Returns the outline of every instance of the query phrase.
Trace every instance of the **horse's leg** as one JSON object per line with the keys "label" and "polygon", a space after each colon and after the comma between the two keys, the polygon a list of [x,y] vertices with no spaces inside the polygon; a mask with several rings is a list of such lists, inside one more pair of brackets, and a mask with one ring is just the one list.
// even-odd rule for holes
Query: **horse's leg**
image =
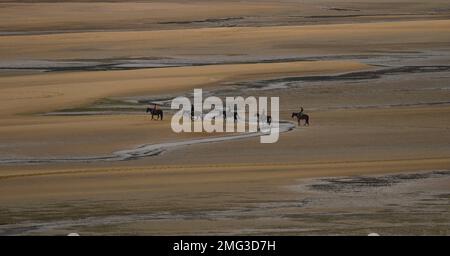
{"label": "horse's leg", "polygon": [[161,122],[163,119],[163,112],[161,112]]}

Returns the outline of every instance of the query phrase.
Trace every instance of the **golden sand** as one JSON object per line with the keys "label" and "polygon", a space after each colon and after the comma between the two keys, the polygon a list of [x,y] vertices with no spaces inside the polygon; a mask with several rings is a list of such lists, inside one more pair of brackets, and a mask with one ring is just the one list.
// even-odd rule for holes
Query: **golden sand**
{"label": "golden sand", "polygon": [[[85,107],[99,100],[112,97],[171,94],[175,95],[191,92],[193,88],[224,88],[235,82],[298,76],[333,75],[362,71],[372,71],[379,67],[357,60],[358,55],[396,56],[410,53],[420,65],[447,65],[447,57],[430,64],[424,55],[433,52],[449,52],[450,21],[440,16],[428,19],[418,14],[431,8],[427,5],[411,5],[406,8],[419,18],[395,16],[401,21],[390,22],[363,16],[364,23],[331,21],[323,17],[314,25],[301,24],[277,26],[273,23],[288,24],[284,18],[301,7],[294,4],[275,5],[269,1],[257,6],[243,2],[223,3],[214,7],[216,11],[206,15],[204,9],[210,6],[200,2],[186,7],[186,3],[159,3],[132,5],[125,3],[94,3],[90,6],[103,11],[102,15],[80,10],[86,3],[31,5],[1,4],[10,11],[0,17],[1,31],[10,26],[17,32],[40,32],[36,34],[0,36],[0,64],[33,61],[104,61],[113,59],[166,58],[222,61],[228,57],[254,61],[275,58],[281,63],[232,64],[126,70],[45,72],[29,71],[3,71],[0,79],[0,155],[2,159],[11,158],[100,155],[145,144],[194,138],[205,134],[175,134],[170,129],[169,116],[163,121],[150,121],[148,115],[140,114],[97,116],[43,116],[39,114],[65,109]],[[153,157],[121,162],[65,163],[0,166],[0,204],[5,211],[0,211],[0,225],[13,223],[12,219],[48,221],[64,218],[102,217],[142,213],[169,212],[195,213],[199,210],[229,210],[237,207],[295,198],[296,194],[283,187],[305,178],[450,169],[450,115],[448,81],[444,73],[405,73],[395,76],[326,83],[304,82],[311,86],[275,90],[281,101],[281,119],[290,120],[290,114],[303,106],[311,117],[311,126],[298,128],[281,136],[278,143],[263,146],[256,138],[178,148]],[[192,221],[173,220],[147,224],[126,222],[118,229],[107,227],[88,227],[83,231],[99,234],[111,233],[178,234],[201,228],[221,230],[240,229],[234,221],[214,221],[204,219]],[[252,15],[259,12],[268,26],[220,27],[214,25],[154,25],[159,22],[207,19]],[[291,56],[343,57],[338,60],[299,61],[282,61]],[[319,6],[307,3],[312,14],[326,15],[331,4],[321,1]],[[261,220],[249,221],[238,222],[248,228],[264,225]],[[298,224],[287,219],[274,221],[272,225],[289,226]],[[14,18],[31,13],[36,14],[30,22]],[[72,33],[46,33],[51,30],[69,29]],[[144,23],[137,32],[132,29],[138,19]],[[387,11],[386,3],[379,3],[374,8]],[[433,1],[435,8],[445,6],[445,2]],[[46,230],[45,234],[57,234],[64,231]],[[78,23],[79,15],[84,15],[85,22]],[[123,25],[117,25],[118,16],[123,18]],[[54,11],[52,15],[46,15],[47,7]],[[272,91],[259,93],[271,96]],[[156,13],[150,20],[148,12]],[[137,13],[130,17],[127,12]]]}

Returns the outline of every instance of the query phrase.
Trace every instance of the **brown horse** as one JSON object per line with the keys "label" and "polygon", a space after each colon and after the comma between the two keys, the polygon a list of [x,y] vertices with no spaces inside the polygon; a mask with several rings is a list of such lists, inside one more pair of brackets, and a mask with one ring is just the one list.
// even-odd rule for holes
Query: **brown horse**
{"label": "brown horse", "polygon": [[146,113],[149,113],[150,111],[151,117],[152,121],[153,120],[155,115],[157,116],[157,121],[158,119],[163,120],[163,111],[160,109],[147,108],[146,111]]}
{"label": "brown horse", "polygon": [[293,118],[296,117],[298,122],[299,127],[301,123],[300,120],[305,120],[305,125],[304,123],[305,127],[307,124],[309,127],[309,116],[305,114],[300,115],[299,113],[293,112],[291,117]]}

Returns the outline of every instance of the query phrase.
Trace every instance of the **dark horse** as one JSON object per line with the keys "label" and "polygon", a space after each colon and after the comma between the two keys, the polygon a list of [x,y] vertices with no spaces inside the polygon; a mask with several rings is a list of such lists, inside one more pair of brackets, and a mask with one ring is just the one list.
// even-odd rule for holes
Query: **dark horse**
{"label": "dark horse", "polygon": [[[272,119],[273,118],[269,115],[268,117],[267,115],[266,121],[268,125],[271,125]],[[257,119],[259,123],[260,117],[259,113],[256,114],[257,118]]]}
{"label": "dark horse", "polygon": [[301,125],[300,120],[305,120],[305,125],[304,123],[305,127],[307,124],[309,127],[309,116],[306,114],[299,115],[301,114],[294,112],[292,114],[292,118],[296,117],[298,121],[298,125]]}
{"label": "dark horse", "polygon": [[149,111],[152,117],[152,121],[153,120],[155,115],[157,116],[157,121],[158,119],[163,120],[163,111],[160,109],[147,108],[146,111],[146,113],[149,113]]}

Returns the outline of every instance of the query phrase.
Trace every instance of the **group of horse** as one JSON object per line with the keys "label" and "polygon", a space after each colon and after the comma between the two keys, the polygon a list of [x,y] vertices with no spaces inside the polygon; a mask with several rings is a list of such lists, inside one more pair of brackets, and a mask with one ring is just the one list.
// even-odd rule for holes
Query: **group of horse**
{"label": "group of horse", "polygon": [[[293,112],[291,116],[292,120],[293,118],[297,118],[298,125],[300,126],[301,124],[301,120],[304,120],[304,124],[305,126],[308,125],[309,127],[309,116],[306,114],[301,113],[303,112]],[[146,110],[146,113],[150,113],[151,114],[151,118],[153,121],[154,117],[154,116],[158,116],[156,120],[163,120],[163,110],[161,109],[152,108],[148,107]],[[267,121],[269,124],[270,126],[271,120],[271,116],[267,116]],[[236,112],[234,116],[235,122],[237,119]],[[258,120],[259,118],[259,113],[258,115]],[[191,117],[192,119],[192,114]]]}

